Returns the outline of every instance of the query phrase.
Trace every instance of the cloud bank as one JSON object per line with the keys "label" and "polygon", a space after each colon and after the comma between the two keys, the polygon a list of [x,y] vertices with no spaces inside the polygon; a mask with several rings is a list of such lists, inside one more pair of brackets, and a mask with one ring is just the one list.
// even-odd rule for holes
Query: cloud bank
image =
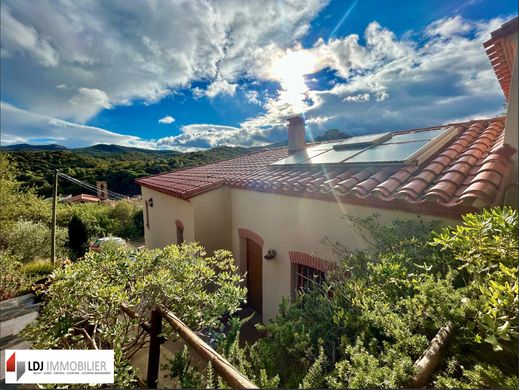
{"label": "cloud bank", "polygon": [[[168,2],[158,1],[129,2],[123,1],[98,2],[40,1],[30,3],[8,0],[1,3],[1,24],[2,144],[18,142],[58,142],[68,146],[82,146],[99,142],[156,148],[187,150],[225,145],[257,146],[287,138],[283,117],[294,112],[286,103],[283,85],[271,93],[257,93],[263,82],[279,81],[271,71],[273,64],[287,54],[301,52],[317,57],[314,72],[329,72],[334,78],[322,83],[317,73],[308,77],[317,79],[317,87],[310,81],[301,101],[309,129],[315,136],[330,128],[338,128],[353,134],[433,125],[470,118],[496,116],[502,111],[503,97],[481,44],[505,20],[499,18],[483,21],[466,20],[459,16],[437,20],[419,31],[413,31],[400,37],[375,21],[367,25],[362,37],[354,34],[343,37],[317,40],[312,46],[303,48],[300,41],[308,32],[312,21],[326,5],[326,1],[302,0],[281,3],[276,0],[247,1],[227,0],[212,2],[197,0]],[[214,99],[222,95],[262,107],[263,113],[245,120],[236,127],[200,123],[181,126],[179,135],[155,139],[146,139],[120,134],[84,124],[101,111],[132,104],[136,100],[152,104],[180,89],[202,80],[208,87],[192,89],[195,98]],[[163,124],[172,124],[175,119],[168,115],[158,121]],[[259,86],[251,90],[243,80],[253,81]]]}

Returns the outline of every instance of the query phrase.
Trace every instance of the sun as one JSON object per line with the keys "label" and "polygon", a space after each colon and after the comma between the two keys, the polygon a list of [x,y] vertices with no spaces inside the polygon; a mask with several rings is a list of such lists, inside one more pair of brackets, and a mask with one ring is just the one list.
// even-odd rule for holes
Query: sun
{"label": "sun", "polygon": [[271,75],[281,83],[282,91],[280,95],[280,99],[284,104],[288,104],[296,112],[302,112],[304,108],[304,104],[305,94],[308,90],[304,76],[315,72],[317,67],[317,57],[308,51],[300,50],[298,51],[292,51],[286,54],[282,57],[274,61],[271,70]]}

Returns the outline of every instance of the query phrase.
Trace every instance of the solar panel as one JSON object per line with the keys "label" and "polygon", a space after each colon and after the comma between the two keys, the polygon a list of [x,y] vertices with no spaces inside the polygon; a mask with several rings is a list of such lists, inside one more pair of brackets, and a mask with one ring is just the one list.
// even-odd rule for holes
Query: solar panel
{"label": "solar panel", "polygon": [[400,143],[386,143],[374,146],[345,161],[348,163],[378,163],[385,162],[387,163],[404,162],[415,152],[427,144],[430,140],[425,140],[421,141]]}
{"label": "solar panel", "polygon": [[411,133],[393,135],[392,140],[387,142],[409,142],[414,141],[431,140],[437,137],[443,133],[446,129],[437,129],[433,130],[430,130]]}
{"label": "solar panel", "polygon": [[344,141],[336,143],[333,147],[333,149],[337,150],[364,147],[382,142],[386,140],[391,138],[392,134],[389,132],[385,133],[379,133],[352,137]]}
{"label": "solar panel", "polygon": [[335,164],[340,163],[350,158],[356,154],[362,152],[365,148],[355,148],[357,149],[337,150],[332,149],[309,159],[304,163],[315,164]]}
{"label": "solar panel", "polygon": [[443,145],[453,138],[457,130],[453,127],[448,127],[400,134],[380,133],[354,137],[342,141],[318,144],[297,152],[282,160],[276,162],[271,165],[294,165],[343,164],[400,164],[413,162],[420,164],[428,158]]}
{"label": "solar panel", "polygon": [[271,165],[291,165],[301,163],[310,158],[326,151],[326,150],[318,150],[310,148],[298,151],[284,159],[276,162]]}

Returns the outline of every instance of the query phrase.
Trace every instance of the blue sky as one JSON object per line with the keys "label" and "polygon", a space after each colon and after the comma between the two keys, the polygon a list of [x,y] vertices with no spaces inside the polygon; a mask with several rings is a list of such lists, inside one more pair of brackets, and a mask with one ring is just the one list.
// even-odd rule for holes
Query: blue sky
{"label": "blue sky", "polygon": [[2,145],[14,143],[57,143],[72,147],[106,143],[186,151],[225,145],[256,146],[286,139],[285,117],[302,111],[306,115],[308,136],[315,136],[333,127],[356,134],[429,126],[474,118],[497,116],[502,112],[503,96],[482,45],[492,31],[517,14],[517,1],[403,1],[393,2],[369,0],[337,1],[306,0],[285,2],[276,0],[247,1],[228,0],[71,2],[42,0],[34,2],[5,0],[1,5],[1,114]]}

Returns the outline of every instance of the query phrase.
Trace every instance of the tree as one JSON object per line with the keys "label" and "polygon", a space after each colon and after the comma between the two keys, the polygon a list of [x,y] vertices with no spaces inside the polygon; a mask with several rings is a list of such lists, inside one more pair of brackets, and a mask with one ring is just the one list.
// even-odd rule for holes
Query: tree
{"label": "tree", "polygon": [[83,257],[87,251],[88,245],[88,235],[86,227],[82,220],[77,216],[73,215],[68,224],[68,228],[69,246],[71,253],[73,259],[77,259]]}
{"label": "tree", "polygon": [[[215,252],[213,256],[207,256],[203,248],[195,243],[180,246],[174,245],[161,249],[150,250],[146,249],[138,250],[120,248],[100,253],[90,252],[81,260],[54,272],[52,283],[46,291],[45,304],[38,319],[26,328],[23,335],[38,349],[60,348],[71,349],[92,349],[96,347],[115,350],[115,387],[124,388],[137,385],[128,360],[147,343],[146,334],[138,325],[136,321],[120,313],[122,303],[134,310],[144,319],[149,319],[151,310],[162,303],[194,331],[202,335],[221,331],[223,325],[220,320],[225,313],[234,314],[245,300],[246,290],[241,285],[242,280],[230,252],[221,250]],[[163,332],[171,337],[173,330],[165,323]]]}

